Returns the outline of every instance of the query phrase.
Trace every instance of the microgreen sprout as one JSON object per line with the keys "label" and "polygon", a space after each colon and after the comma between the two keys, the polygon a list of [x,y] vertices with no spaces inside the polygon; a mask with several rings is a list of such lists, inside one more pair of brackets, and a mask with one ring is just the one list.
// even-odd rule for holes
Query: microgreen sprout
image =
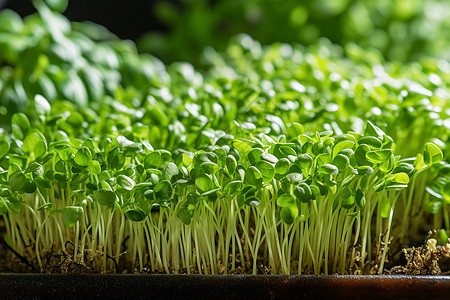
{"label": "microgreen sprout", "polygon": [[[449,138],[448,63],[431,60],[419,66],[376,60],[355,45],[345,49],[324,40],[308,48],[299,45],[277,44],[263,46],[245,34],[237,36],[223,53],[208,49],[204,54],[206,69],[195,69],[190,63],[175,63],[167,66],[151,55],[138,53],[133,43],[118,39],[100,27],[90,24],[70,22],[59,13],[65,6],[57,1],[34,1],[38,13],[23,20],[10,11],[0,12],[0,45],[8,44],[0,49],[0,210],[6,233],[3,238],[8,247],[42,272],[52,272],[48,257],[55,253],[69,254],[73,263],[101,272],[149,272],[215,274],[219,273],[326,274],[383,273],[388,261],[391,236],[399,244],[406,243],[408,236],[430,226],[439,230],[439,242],[447,243],[449,226],[450,183],[447,146]],[[433,225],[424,221],[429,213],[434,214]]]}

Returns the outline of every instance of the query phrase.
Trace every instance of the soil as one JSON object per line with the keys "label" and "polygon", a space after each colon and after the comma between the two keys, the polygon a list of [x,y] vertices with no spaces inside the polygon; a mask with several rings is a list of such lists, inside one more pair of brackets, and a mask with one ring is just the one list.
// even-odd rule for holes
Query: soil
{"label": "soil", "polygon": [[[42,260],[43,268],[39,268],[36,260],[22,256],[12,251],[3,241],[0,245],[0,273],[11,273],[76,274],[103,274],[103,252],[99,249],[88,249],[84,251],[83,263],[81,263],[81,253],[76,260],[73,256],[74,245],[70,242],[66,242],[66,251],[55,251],[53,247],[43,253]],[[393,267],[385,270],[384,274],[389,275],[450,275],[450,242],[444,246],[436,246],[435,239],[428,239],[422,246],[403,249],[401,259],[403,263],[399,261],[390,263]],[[133,273],[138,274],[165,274],[164,270],[152,270],[147,266],[141,270],[130,268],[131,263],[123,260],[118,265],[114,258],[107,256],[108,268],[108,273],[117,274]],[[378,254],[374,261],[370,262],[363,271],[358,266],[358,256],[353,258],[354,263],[349,269],[348,274],[377,274],[379,264],[384,245],[379,242],[377,249]],[[217,269],[219,274],[251,274],[252,270],[250,263],[243,266],[237,256],[236,263],[236,268],[226,271],[224,264],[219,264]],[[263,259],[259,259],[257,274],[266,275],[273,274],[272,270],[265,265]],[[180,270],[170,269],[170,273],[193,274],[202,273],[194,267],[189,270]],[[291,261],[292,274],[297,274],[297,262]]]}
{"label": "soil", "polygon": [[436,246],[436,240],[432,239],[428,239],[425,245],[415,248],[403,249],[403,254],[407,261],[405,265],[392,267],[389,271],[389,274],[416,275],[450,275],[450,271],[449,267],[450,263],[450,243],[448,243],[444,246]]}

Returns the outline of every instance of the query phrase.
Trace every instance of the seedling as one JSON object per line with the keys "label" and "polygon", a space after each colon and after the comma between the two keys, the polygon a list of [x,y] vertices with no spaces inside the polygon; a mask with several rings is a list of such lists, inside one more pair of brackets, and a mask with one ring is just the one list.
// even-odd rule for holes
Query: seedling
{"label": "seedling", "polygon": [[[420,75],[412,71],[416,65],[374,62],[371,56],[349,59],[339,54],[340,47],[324,41],[307,49],[297,45],[275,44],[264,47],[246,35],[239,35],[223,55],[210,49],[205,54],[207,70],[199,70],[185,62],[166,66],[154,56],[138,54],[133,43],[120,40],[97,26],[71,22],[58,13],[64,6],[36,1],[38,13],[23,20],[10,11],[0,13],[0,24],[10,24],[0,34],[15,38],[0,40],[5,46],[0,54],[0,213],[3,217],[6,233],[3,239],[14,256],[43,272],[64,272],[63,268],[48,264],[53,254],[60,253],[77,265],[107,273],[120,271],[129,272],[202,273],[237,273],[310,274],[383,273],[389,256],[388,247],[392,235],[405,239],[409,231],[417,232],[428,224],[424,221],[427,211],[436,213],[433,227],[449,229],[447,201],[449,197],[448,152],[443,141],[448,141],[448,85],[442,80],[449,77],[439,61],[428,62]],[[447,231],[440,230],[440,236],[444,243]],[[370,267],[373,260],[380,264],[374,270]],[[376,243],[385,246],[377,253]]]}

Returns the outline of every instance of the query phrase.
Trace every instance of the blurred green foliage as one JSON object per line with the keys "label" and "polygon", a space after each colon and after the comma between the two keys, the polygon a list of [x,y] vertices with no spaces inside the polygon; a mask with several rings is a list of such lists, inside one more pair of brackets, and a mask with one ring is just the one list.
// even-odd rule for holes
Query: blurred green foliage
{"label": "blurred green foliage", "polygon": [[325,37],[336,43],[343,45],[349,42],[353,42],[365,48],[374,48],[380,51],[387,60],[411,61],[422,55],[450,58],[450,0],[375,0],[250,0],[246,1],[236,0],[179,0],[174,2],[160,1],[156,8],[156,13],[161,21],[165,22],[169,28],[169,32],[164,34],[153,32],[142,37],[139,44],[140,50],[150,52],[166,61],[185,60],[198,63],[199,54],[207,45],[222,50],[230,37],[238,33],[247,33],[264,44],[276,42],[297,42],[307,45],[313,44],[321,37]]}

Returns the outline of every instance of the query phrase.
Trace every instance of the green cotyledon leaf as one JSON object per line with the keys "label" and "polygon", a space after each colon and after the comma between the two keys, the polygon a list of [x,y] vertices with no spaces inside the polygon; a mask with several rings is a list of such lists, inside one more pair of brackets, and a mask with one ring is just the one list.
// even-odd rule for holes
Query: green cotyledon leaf
{"label": "green cotyledon leaf", "polygon": [[82,207],[74,206],[66,206],[62,211],[62,217],[63,225],[67,228],[72,228],[81,218],[83,214],[83,209]]}
{"label": "green cotyledon leaf", "polygon": [[244,182],[250,185],[255,186],[259,186],[262,184],[263,180],[263,176],[259,170],[255,167],[253,166],[251,166],[246,170],[244,178]]}
{"label": "green cotyledon leaf", "polygon": [[423,154],[424,161],[426,165],[430,166],[442,161],[443,157],[443,153],[442,152],[434,143],[430,142],[425,145],[425,146]]}
{"label": "green cotyledon leaf", "polygon": [[381,164],[388,160],[393,153],[394,152],[390,149],[381,149],[383,150],[378,150],[368,151],[366,154],[366,158],[369,162],[377,164]]}
{"label": "green cotyledon leaf", "polygon": [[40,157],[44,155],[47,151],[47,142],[44,136],[40,133],[36,132],[33,132],[26,136],[26,137],[23,143],[23,151],[26,153],[34,154],[35,158]]}
{"label": "green cotyledon leaf", "polygon": [[98,191],[97,195],[97,199],[98,203],[104,206],[108,206],[112,207],[117,200],[117,197],[114,192],[111,191],[107,189],[102,189]]}
{"label": "green cotyledon leaf", "polygon": [[260,172],[262,176],[264,182],[269,182],[274,178],[275,172],[275,167],[270,163],[266,161],[259,161],[256,165],[256,167]]}
{"label": "green cotyledon leaf", "polygon": [[136,222],[140,222],[146,219],[146,215],[143,210],[139,209],[128,209],[125,213],[126,217],[132,221]]}
{"label": "green cotyledon leaf", "polygon": [[88,166],[92,159],[92,154],[88,147],[83,147],[79,149],[75,155],[74,159],[76,163],[80,166],[84,166],[82,167]]}
{"label": "green cotyledon leaf", "polygon": [[280,216],[283,221],[287,224],[292,224],[298,216],[299,212],[298,207],[295,205],[293,205],[291,206],[282,207],[280,211]]}
{"label": "green cotyledon leaf", "polygon": [[20,171],[11,175],[9,179],[9,183],[11,187],[12,190],[18,192],[22,191],[24,189],[27,182],[27,179],[24,173]]}

